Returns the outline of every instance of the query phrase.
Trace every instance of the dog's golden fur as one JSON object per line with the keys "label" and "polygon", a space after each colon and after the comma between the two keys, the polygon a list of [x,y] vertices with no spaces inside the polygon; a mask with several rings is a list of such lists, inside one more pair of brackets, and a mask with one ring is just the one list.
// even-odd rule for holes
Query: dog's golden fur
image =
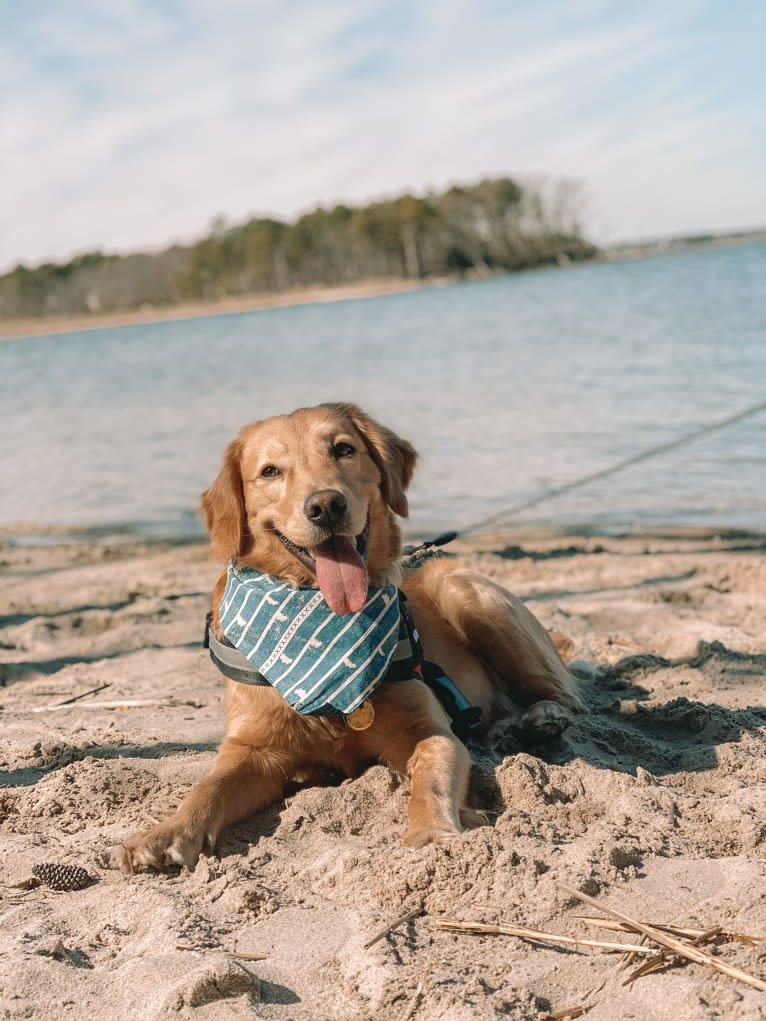
{"label": "dog's golden fur", "polygon": [[[426,657],[439,663],[473,705],[481,706],[484,730],[514,705],[522,709],[521,725],[544,736],[559,733],[580,705],[574,679],[561,660],[546,630],[515,596],[480,574],[455,565],[451,558],[433,559],[414,571],[400,569],[400,532],[395,516],[408,514],[406,491],[417,459],[413,447],[351,404],[326,404],[248,425],[227,448],[222,469],[202,499],[215,557],[225,562],[232,558],[296,585],[316,585],[316,575],[279,540],[278,532],[309,551],[324,541],[329,533],[306,514],[306,500],[318,492],[342,493],[347,508],[335,530],[349,536],[361,533],[369,519],[368,577],[372,585],[399,581],[421,636]],[[405,843],[415,847],[450,838],[478,820],[465,803],[471,762],[466,747],[454,737],[444,710],[425,683],[414,679],[381,685],[372,696],[375,720],[368,730],[354,731],[339,717],[309,717],[296,714],[273,688],[227,682],[227,731],[210,774],[193,788],[172,817],[122,843],[117,855],[123,870],[179,864],[193,866],[201,852],[212,849],[222,828],[282,799],[289,781],[319,777],[330,768],[352,778],[377,760],[410,777],[411,790]],[[213,593],[214,628],[225,581],[224,571]]]}

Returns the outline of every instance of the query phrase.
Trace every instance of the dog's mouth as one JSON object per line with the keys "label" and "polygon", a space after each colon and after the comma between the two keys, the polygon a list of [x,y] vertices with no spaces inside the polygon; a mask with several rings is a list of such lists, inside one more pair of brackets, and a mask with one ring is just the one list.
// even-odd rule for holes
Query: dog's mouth
{"label": "dog's mouth", "polygon": [[276,529],[275,534],[287,550],[316,575],[320,590],[326,602],[335,613],[342,614],[360,611],[366,602],[368,587],[368,578],[365,560],[368,547],[369,519],[362,532],[356,536],[333,534],[318,546],[310,548],[301,547]]}

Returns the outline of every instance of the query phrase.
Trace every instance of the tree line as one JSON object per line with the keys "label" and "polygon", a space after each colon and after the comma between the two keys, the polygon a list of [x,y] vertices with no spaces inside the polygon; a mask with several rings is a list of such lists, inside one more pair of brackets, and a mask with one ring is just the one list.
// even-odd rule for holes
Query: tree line
{"label": "tree line", "polygon": [[65,263],[48,263],[32,268],[20,265],[0,278],[0,317],[9,318],[122,311],[317,286],[331,286],[385,278],[416,279],[498,273],[592,257],[597,249],[582,236],[580,187],[569,181],[518,181],[502,177],[419,197],[409,194],[360,206],[341,205],[316,209],[291,222],[260,216],[234,226],[217,218],[208,235],[190,246],[175,245],[156,254],[109,255],[99,252],[83,254]]}

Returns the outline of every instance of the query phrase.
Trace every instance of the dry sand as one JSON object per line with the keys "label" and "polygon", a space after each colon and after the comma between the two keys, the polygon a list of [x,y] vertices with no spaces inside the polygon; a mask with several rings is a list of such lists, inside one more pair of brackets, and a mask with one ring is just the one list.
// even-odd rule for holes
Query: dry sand
{"label": "dry sand", "polygon": [[[201,545],[72,545],[0,549],[2,719],[0,1017],[8,1019],[226,1019],[260,1017],[294,1021],[525,1019],[576,1016],[581,1006],[591,1021],[763,1018],[766,995],[694,963],[647,976],[626,987],[615,955],[536,945],[508,936],[475,936],[438,930],[440,918],[499,920],[575,936],[628,940],[629,936],[588,929],[576,916],[584,910],[557,886],[565,882],[641,920],[766,933],[766,785],[764,679],[766,672],[766,539],[687,532],[648,537],[580,538],[542,532],[476,538],[454,551],[519,593],[546,624],[572,638],[572,655],[600,668],[585,690],[590,709],[553,748],[521,747],[512,728],[499,735],[494,748],[473,748],[475,795],[491,813],[491,825],[464,834],[449,845],[412,851],[400,843],[406,808],[406,783],[381,766],[339,787],[303,789],[275,808],[225,832],[216,857],[203,859],[193,873],[124,877],[110,867],[108,848],[126,834],[168,813],[209,766],[222,733],[222,683],[198,643],[215,568]],[[66,893],[14,887],[44,860],[84,865],[97,881],[85,889]],[[713,952],[766,980],[766,946],[732,945]],[[365,943],[396,917],[416,908],[421,913],[365,950]],[[103,685],[107,687],[61,710],[51,705]],[[262,960],[236,959],[231,952],[268,955]]]}

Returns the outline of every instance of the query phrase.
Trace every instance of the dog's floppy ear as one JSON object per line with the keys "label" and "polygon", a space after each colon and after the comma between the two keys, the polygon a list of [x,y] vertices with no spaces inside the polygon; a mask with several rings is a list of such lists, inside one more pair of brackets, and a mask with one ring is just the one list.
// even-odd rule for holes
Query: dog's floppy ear
{"label": "dog's floppy ear", "polygon": [[202,506],[205,513],[207,528],[210,534],[213,555],[217,559],[225,561],[243,552],[244,533],[246,517],[243,484],[240,466],[242,443],[237,439],[229,444],[225,452],[223,466],[213,484],[202,495]]}
{"label": "dog's floppy ear", "polygon": [[418,455],[411,444],[389,429],[380,425],[353,403],[324,405],[348,417],[364,440],[370,454],[381,474],[381,492],[385,501],[392,510],[401,517],[408,516],[408,506],[406,491],[411,479]]}

